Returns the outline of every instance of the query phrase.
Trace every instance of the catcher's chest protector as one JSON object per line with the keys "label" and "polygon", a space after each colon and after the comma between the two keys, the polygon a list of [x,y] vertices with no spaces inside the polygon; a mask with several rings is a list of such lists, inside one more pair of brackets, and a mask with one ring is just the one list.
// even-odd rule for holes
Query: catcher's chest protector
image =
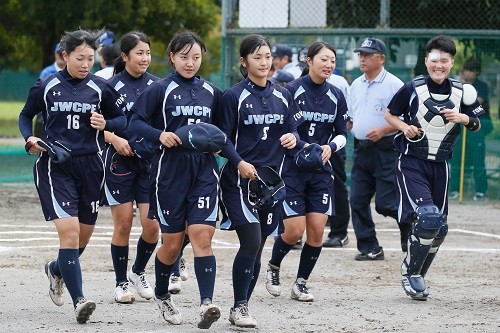
{"label": "catcher's chest protector", "polygon": [[416,96],[418,99],[418,108],[416,114],[411,123],[416,126],[422,129],[422,135],[419,139],[413,140],[409,140],[409,144],[412,154],[423,159],[435,161],[443,161],[447,159],[451,156],[452,150],[460,132],[460,128],[459,124],[448,122],[439,112],[445,108],[451,109],[457,113],[460,111],[460,106],[463,94],[462,84],[456,80],[448,79],[451,84],[451,93],[446,99],[438,101],[432,98],[424,77],[420,76],[413,80]]}

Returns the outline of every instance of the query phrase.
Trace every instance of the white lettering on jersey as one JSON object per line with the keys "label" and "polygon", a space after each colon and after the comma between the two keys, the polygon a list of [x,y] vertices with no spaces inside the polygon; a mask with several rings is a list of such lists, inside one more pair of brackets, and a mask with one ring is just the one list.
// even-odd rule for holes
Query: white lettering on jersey
{"label": "white lettering on jersey", "polygon": [[335,117],[334,115],[323,113],[318,112],[314,112],[302,111],[302,115],[305,120],[310,121],[319,122],[323,122],[334,123]]}
{"label": "white lettering on jersey", "polygon": [[211,115],[211,108],[204,106],[176,106],[176,110],[172,112],[172,116],[179,116],[183,115],[186,116],[199,116],[210,117]]}
{"label": "white lettering on jersey", "polygon": [[85,113],[95,111],[97,110],[97,106],[98,105],[94,104],[75,102],[54,102],[54,104],[51,108],[50,111],[54,111],[55,112],[59,111],[64,112],[74,112]]}
{"label": "white lettering on jersey", "polygon": [[284,123],[284,116],[279,114],[267,114],[263,115],[248,115],[247,119],[243,120],[245,125],[258,124],[273,124],[277,123],[282,124]]}

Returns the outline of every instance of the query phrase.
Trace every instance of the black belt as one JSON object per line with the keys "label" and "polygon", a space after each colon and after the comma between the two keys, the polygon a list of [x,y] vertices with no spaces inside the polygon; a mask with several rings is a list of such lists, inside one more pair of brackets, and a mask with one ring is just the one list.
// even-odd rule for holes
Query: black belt
{"label": "black belt", "polygon": [[390,135],[392,136],[387,136],[382,138],[379,140],[374,142],[370,140],[361,140],[354,138],[354,148],[366,148],[370,147],[383,146],[392,145],[395,135]]}

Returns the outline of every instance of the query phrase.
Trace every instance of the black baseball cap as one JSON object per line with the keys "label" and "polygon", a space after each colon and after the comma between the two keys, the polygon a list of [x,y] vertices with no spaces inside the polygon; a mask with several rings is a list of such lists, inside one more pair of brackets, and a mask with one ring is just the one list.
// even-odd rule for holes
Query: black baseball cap
{"label": "black baseball cap", "polygon": [[365,38],[361,44],[358,48],[354,49],[354,52],[374,53],[378,53],[382,54],[387,55],[387,48],[385,44],[382,40],[375,38]]}
{"label": "black baseball cap", "polygon": [[273,57],[282,57],[286,55],[290,58],[292,58],[293,53],[291,47],[285,44],[275,44],[272,48],[271,53]]}
{"label": "black baseball cap", "polygon": [[322,154],[323,150],[321,146],[315,143],[311,143],[306,147],[302,148],[300,151],[295,154],[294,159],[296,166],[300,169],[310,171],[318,171],[322,169],[324,165],[322,158]]}
{"label": "black baseball cap", "polygon": [[195,150],[199,152],[217,152],[221,150],[226,143],[227,136],[218,128],[214,125],[202,122],[194,124],[188,125],[178,128],[174,133],[181,139],[182,143],[181,147],[188,149]]}

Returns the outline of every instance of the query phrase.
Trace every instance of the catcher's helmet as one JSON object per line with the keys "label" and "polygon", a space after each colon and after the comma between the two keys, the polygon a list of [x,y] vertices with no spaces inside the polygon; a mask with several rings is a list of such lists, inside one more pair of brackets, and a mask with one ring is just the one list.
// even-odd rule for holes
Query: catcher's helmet
{"label": "catcher's helmet", "polygon": [[322,158],[322,154],[323,150],[321,146],[315,143],[313,143],[303,148],[295,154],[294,159],[296,166],[300,169],[310,171],[317,171],[322,169],[324,165]]}
{"label": "catcher's helmet", "polygon": [[182,143],[181,147],[188,149],[193,149],[200,152],[210,152],[212,153],[220,151],[226,143],[227,136],[218,128],[214,125],[202,122],[194,124],[188,125],[178,128],[174,133],[181,139]]}
{"label": "catcher's helmet", "polygon": [[282,179],[276,171],[270,167],[256,167],[256,179],[248,181],[248,201],[259,208],[268,207],[273,207],[282,203],[286,196],[285,184]]}

